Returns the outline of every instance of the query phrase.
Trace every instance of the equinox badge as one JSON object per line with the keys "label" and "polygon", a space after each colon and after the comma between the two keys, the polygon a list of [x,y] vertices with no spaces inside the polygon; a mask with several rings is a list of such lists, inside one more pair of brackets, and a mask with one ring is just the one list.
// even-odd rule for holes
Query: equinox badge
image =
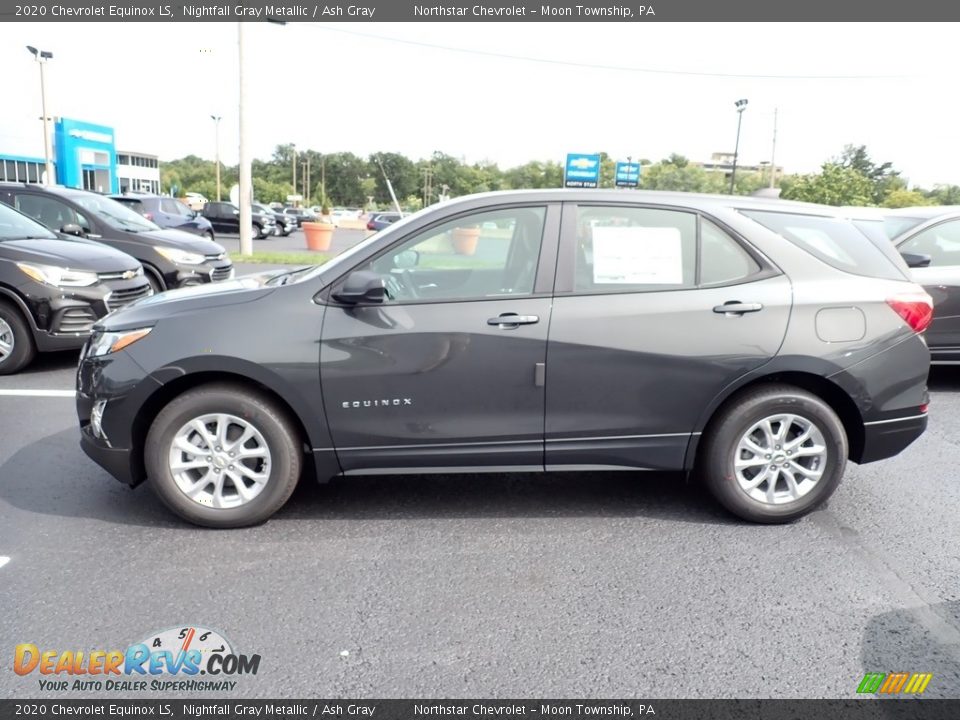
{"label": "equinox badge", "polygon": [[342,408],[346,409],[357,408],[382,407],[393,406],[412,406],[412,399],[408,398],[393,398],[391,399],[379,399],[356,401],[346,401],[342,402]]}

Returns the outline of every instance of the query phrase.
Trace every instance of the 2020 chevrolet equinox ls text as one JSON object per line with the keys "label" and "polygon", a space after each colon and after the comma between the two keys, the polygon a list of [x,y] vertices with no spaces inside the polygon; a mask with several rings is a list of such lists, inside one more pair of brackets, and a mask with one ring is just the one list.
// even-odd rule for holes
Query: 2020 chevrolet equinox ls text
{"label": "2020 chevrolet equinox ls text", "polygon": [[831,208],[776,200],[672,193],[547,190],[481,194],[462,198],[412,215],[320,266],[170,292],[139,301],[101,321],[84,349],[77,375],[77,404],[83,449],[114,476],[133,486],[146,480],[172,510],[193,524],[231,528],[265,521],[287,501],[306,466],[320,480],[360,474],[612,470],[650,470],[695,472],[724,506],[743,519],[771,523],[788,521],[810,512],[835,492],[848,459],[861,464],[896,455],[923,433],[927,423],[929,354],[922,333],[931,320],[931,302],[892,247],[877,246]]}

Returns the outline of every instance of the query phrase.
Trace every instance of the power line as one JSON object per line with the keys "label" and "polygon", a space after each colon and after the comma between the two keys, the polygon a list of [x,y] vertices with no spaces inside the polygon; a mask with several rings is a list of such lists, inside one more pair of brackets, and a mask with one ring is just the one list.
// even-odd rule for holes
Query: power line
{"label": "power line", "polygon": [[578,62],[455,47],[413,40],[362,32],[319,24],[295,24],[290,27],[333,32],[376,40],[464,54],[586,69],[681,76],[741,79],[808,80],[854,80],[899,79],[913,77],[908,75],[795,75],[704,72],[647,68]]}

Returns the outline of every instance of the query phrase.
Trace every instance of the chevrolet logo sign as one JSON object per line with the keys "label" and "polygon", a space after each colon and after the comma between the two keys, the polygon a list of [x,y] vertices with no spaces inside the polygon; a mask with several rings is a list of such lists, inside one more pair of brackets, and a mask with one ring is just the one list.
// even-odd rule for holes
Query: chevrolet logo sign
{"label": "chevrolet logo sign", "polygon": [[128,270],[123,273],[121,277],[126,280],[132,279],[138,275],[138,272],[135,270]]}
{"label": "chevrolet logo sign", "polygon": [[593,168],[597,163],[597,161],[586,158],[578,158],[570,162],[570,166],[581,169],[586,169]]}

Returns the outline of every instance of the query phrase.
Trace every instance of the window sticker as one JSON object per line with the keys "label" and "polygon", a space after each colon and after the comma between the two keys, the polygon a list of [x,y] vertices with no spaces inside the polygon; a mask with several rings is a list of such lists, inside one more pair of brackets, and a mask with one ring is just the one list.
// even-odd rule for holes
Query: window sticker
{"label": "window sticker", "polygon": [[680,229],[672,227],[595,227],[592,234],[593,240],[594,284],[683,284],[682,246]]}

